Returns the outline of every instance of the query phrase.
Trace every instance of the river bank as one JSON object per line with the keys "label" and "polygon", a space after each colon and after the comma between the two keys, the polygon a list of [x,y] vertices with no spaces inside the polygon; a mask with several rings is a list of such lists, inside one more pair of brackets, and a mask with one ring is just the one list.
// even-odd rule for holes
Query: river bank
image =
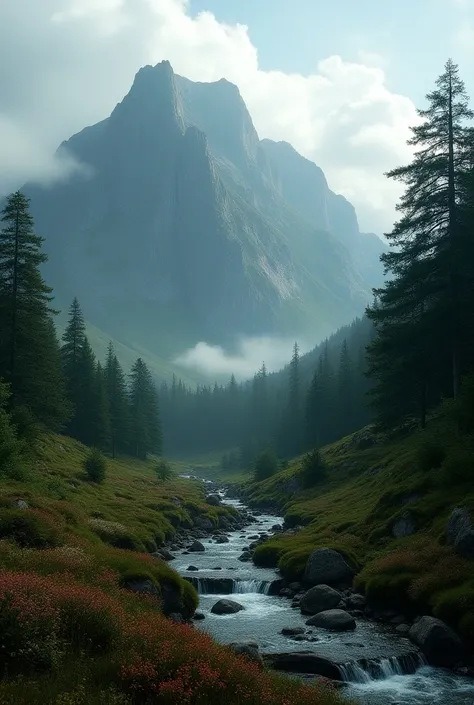
{"label": "river bank", "polygon": [[[237,508],[245,519],[243,527],[202,539],[203,550],[192,551],[175,544],[174,568],[197,587],[200,601],[197,628],[206,632],[222,643],[251,643],[268,665],[306,679],[321,675],[344,682],[347,695],[360,703],[418,705],[423,703],[437,705],[471,705],[474,700],[474,681],[448,671],[429,667],[421,651],[395,628],[401,625],[379,623],[368,617],[363,610],[350,610],[355,616],[356,628],[345,632],[336,632],[306,625],[309,615],[302,614],[298,604],[305,589],[300,585],[285,586],[280,575],[273,569],[256,567],[247,559],[246,552],[254,544],[269,536],[281,534],[282,516],[252,511],[238,500],[226,498],[221,491],[222,503]],[[216,614],[212,611],[215,603],[229,598],[240,606],[237,612],[229,614]],[[347,601],[353,593],[346,590],[342,597]]]}

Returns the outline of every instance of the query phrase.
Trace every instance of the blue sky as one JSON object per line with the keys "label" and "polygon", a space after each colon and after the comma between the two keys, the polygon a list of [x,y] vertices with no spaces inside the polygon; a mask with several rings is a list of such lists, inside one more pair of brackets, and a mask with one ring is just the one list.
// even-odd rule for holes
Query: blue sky
{"label": "blue sky", "polygon": [[447,58],[452,57],[459,62],[464,69],[466,83],[474,89],[474,79],[469,81],[472,70],[469,54],[460,43],[458,35],[463,25],[467,27],[474,14],[468,1],[451,0],[216,0],[190,0],[191,12],[210,11],[221,21],[248,25],[250,38],[258,50],[261,67],[268,70],[275,69],[308,73],[313,70],[318,61],[334,54],[341,55],[345,60],[356,61],[362,52],[379,54],[383,61],[389,87],[393,90],[408,95],[416,102],[422,101]]}

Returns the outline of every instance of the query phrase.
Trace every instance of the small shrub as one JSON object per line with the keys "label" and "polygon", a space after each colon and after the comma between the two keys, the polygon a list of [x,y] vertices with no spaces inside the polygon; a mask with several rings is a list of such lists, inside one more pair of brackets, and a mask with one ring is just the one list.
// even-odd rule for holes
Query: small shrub
{"label": "small shrub", "polygon": [[275,453],[272,449],[268,449],[261,452],[257,457],[254,464],[254,478],[257,483],[272,476],[278,471],[279,467],[278,459]]}
{"label": "small shrub", "polygon": [[8,509],[2,511],[0,515],[0,539],[12,539],[22,547],[41,548],[52,547],[57,546],[61,543],[60,536],[57,526],[53,523],[53,519],[39,511],[30,509],[26,510],[22,509]]}
{"label": "small shrub", "polygon": [[301,468],[301,476],[304,488],[311,488],[325,480],[327,477],[327,467],[321,455],[318,450],[313,450],[305,455],[302,461]]}
{"label": "small shrub", "polygon": [[462,445],[460,444],[452,448],[448,456],[444,461],[441,468],[440,477],[440,484],[444,487],[451,487],[452,485],[472,482],[474,468],[473,451],[473,445],[472,441],[467,442],[467,439],[463,439]]}
{"label": "small shrub", "polygon": [[418,451],[417,458],[419,469],[423,472],[427,472],[439,468],[442,464],[446,456],[446,452],[442,445],[434,440],[431,440],[423,442]]}
{"label": "small shrub", "polygon": [[163,483],[171,480],[174,476],[173,470],[169,464],[164,459],[160,459],[155,468],[156,475],[159,482]]}
{"label": "small shrub", "polygon": [[100,450],[93,448],[89,453],[84,462],[84,469],[90,481],[97,483],[102,483],[105,479],[107,466],[105,458]]}

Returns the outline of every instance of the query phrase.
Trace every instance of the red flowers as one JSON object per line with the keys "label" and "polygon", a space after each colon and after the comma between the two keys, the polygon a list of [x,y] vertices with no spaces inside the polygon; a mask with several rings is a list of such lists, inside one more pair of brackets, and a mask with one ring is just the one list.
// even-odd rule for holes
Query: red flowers
{"label": "red flowers", "polygon": [[[108,595],[101,587],[81,584],[69,572],[46,576],[25,572],[5,572],[0,574],[0,665],[4,676],[14,673],[31,674],[46,669],[54,673],[65,660],[89,658],[91,671],[106,659],[108,667],[100,671],[102,679],[107,672],[104,690],[114,685],[135,704],[158,703],[165,705],[267,705],[327,705],[338,702],[337,697],[325,689],[318,689],[262,672],[255,664],[235,655],[227,648],[212,641],[210,637],[188,625],[176,625],[159,613],[155,607],[116,588]],[[70,555],[68,559],[81,561],[80,557]]]}

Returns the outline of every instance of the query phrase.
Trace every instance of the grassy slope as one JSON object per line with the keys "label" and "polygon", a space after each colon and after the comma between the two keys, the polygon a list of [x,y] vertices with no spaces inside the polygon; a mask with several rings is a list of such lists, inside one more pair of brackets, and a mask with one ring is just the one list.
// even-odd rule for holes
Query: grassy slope
{"label": "grassy slope", "polygon": [[[284,575],[293,579],[301,579],[309,553],[317,547],[328,546],[341,551],[357,569],[356,585],[375,602],[394,604],[409,614],[429,610],[458,628],[474,645],[474,573],[472,563],[458,557],[445,543],[446,523],[452,508],[462,505],[474,510],[474,487],[469,473],[464,472],[470,465],[469,455],[459,453],[458,438],[440,420],[432,422],[432,427],[402,440],[380,443],[365,450],[357,449],[357,434],[325,448],[323,455],[329,467],[328,479],[313,489],[302,491],[297,488],[300,463],[296,461],[284,471],[265,481],[251,486],[249,495],[254,503],[276,503],[283,508],[288,525],[304,524],[305,528],[293,536],[272,539],[256,550],[255,561],[261,565],[279,565]],[[425,470],[419,460],[420,449],[435,438],[447,448],[447,459],[438,470]],[[396,539],[392,535],[393,523],[404,513],[412,519],[418,529],[412,537]]]}
{"label": "grassy slope", "polygon": [[[189,625],[175,625],[161,614],[162,599],[170,587],[190,615],[198,603],[195,590],[165,562],[148,554],[179,526],[191,525],[195,516],[207,516],[217,526],[219,515],[234,511],[206,505],[200,482],[176,479],[159,485],[154,476],[153,464],[128,460],[109,460],[107,478],[103,485],[94,485],[86,479],[81,465],[88,450],[71,439],[51,435],[42,438],[20,481],[3,477],[0,487],[0,704],[37,705],[44,702],[56,705],[132,705],[153,702],[167,704],[216,705],[225,699],[230,705],[339,705],[338,695],[264,673]],[[138,596],[122,588],[124,581],[137,578],[151,580],[157,589],[157,598]],[[15,506],[19,498],[28,504],[28,509]]]}

